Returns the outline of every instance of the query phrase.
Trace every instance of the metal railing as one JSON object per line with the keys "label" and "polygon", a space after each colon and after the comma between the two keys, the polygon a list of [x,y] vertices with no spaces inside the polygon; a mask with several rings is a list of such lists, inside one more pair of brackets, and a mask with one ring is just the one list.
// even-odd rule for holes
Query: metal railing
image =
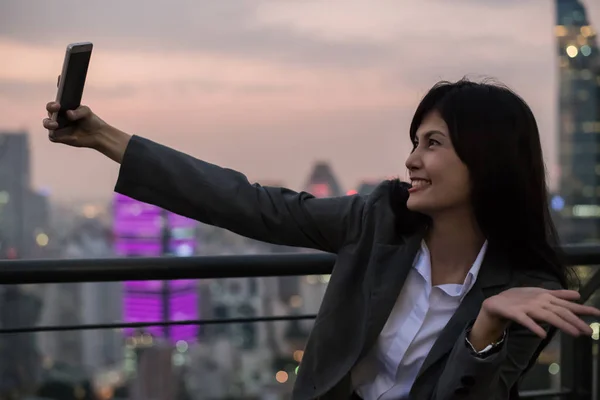
{"label": "metal railing", "polygon": [[[0,260],[0,281],[2,285],[92,282],[106,282],[193,279],[269,277],[322,275],[331,273],[335,262],[335,255],[322,253],[300,254],[282,254],[227,256],[138,258],[29,260]],[[558,390],[526,391],[521,392],[521,398],[528,399],[558,398],[572,400],[591,399],[594,384],[600,381],[599,355],[591,338],[573,338],[564,334],[561,341],[562,388]],[[156,321],[140,323],[115,323],[72,325],[5,327],[0,328],[0,335],[7,334],[60,331],[130,328],[140,328],[154,326],[189,325],[206,325],[315,319],[315,314],[241,318],[201,319],[181,321]],[[600,246],[570,245],[563,247],[566,264],[573,265],[600,266]],[[600,273],[595,273],[580,290],[583,301],[587,301],[594,292],[600,289]]]}

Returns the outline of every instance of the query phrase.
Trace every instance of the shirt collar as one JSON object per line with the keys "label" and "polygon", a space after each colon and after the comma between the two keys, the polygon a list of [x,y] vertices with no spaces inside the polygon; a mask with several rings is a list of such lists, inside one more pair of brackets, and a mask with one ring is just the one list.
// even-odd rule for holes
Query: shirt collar
{"label": "shirt collar", "polygon": [[[469,292],[474,285],[478,277],[488,244],[486,239],[475,260],[467,274],[462,285],[451,284],[449,285],[439,285],[445,291],[445,286],[454,286],[454,291],[447,293],[451,295],[460,295],[461,299]],[[430,287],[432,282],[431,275],[431,258],[430,253],[425,241],[422,241],[419,255],[417,256],[413,267],[426,281]]]}

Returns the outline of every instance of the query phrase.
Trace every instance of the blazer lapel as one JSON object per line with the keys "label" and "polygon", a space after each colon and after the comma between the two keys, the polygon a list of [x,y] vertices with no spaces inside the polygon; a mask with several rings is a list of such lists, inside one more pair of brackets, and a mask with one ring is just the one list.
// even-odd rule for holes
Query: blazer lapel
{"label": "blazer lapel", "polygon": [[451,351],[455,344],[458,337],[465,328],[468,323],[476,318],[483,302],[493,292],[499,292],[508,286],[511,279],[510,265],[502,256],[502,252],[497,251],[489,245],[485,256],[476,282],[470,291],[465,297],[452,317],[437,339],[425,360],[418,374],[417,379],[423,375],[427,370],[444,356]]}
{"label": "blazer lapel", "polygon": [[417,378],[426,372],[428,368],[434,364],[450,351],[455,344],[457,338],[469,322],[476,318],[482,303],[485,298],[482,291],[476,283],[469,293],[465,297],[456,311],[437,339],[422,365]]}
{"label": "blazer lapel", "polygon": [[370,274],[368,308],[366,333],[362,351],[359,360],[372,347],[384,326],[399,295],[419,249],[423,236],[422,234],[415,234],[407,239],[404,244],[375,244],[373,250],[370,269],[373,269]]}

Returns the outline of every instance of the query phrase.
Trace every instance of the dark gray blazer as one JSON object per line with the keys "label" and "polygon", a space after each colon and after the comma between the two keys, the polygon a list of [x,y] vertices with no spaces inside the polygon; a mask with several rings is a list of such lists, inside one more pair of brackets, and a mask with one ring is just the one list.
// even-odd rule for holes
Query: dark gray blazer
{"label": "dark gray blazer", "polygon": [[[130,197],[168,209],[176,213],[265,242],[316,249],[337,254],[337,261],[306,348],[293,393],[293,399],[348,399],[351,389],[350,370],[374,344],[392,309],[419,248],[422,237],[420,232],[400,232],[405,217],[408,222],[411,215],[409,211],[400,212],[390,206],[391,182],[384,182],[369,196],[352,196],[318,199],[306,193],[296,193],[291,190],[251,185],[243,174],[207,163],[134,135],[125,153],[115,190]],[[465,345],[466,329],[476,317],[485,298],[515,286],[543,286],[549,288],[561,288],[556,279],[539,272],[524,273],[510,265],[503,255],[490,244],[477,281],[435,343],[424,363],[411,391],[411,399],[421,400],[480,399],[508,400],[510,391],[540,346],[540,338],[517,324],[513,324],[500,351],[484,359],[476,358]]]}

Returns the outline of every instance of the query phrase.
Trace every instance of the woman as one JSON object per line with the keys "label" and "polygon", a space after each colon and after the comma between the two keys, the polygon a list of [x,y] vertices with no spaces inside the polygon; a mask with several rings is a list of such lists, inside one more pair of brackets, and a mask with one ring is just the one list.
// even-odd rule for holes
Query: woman
{"label": "woman", "polygon": [[[43,123],[53,142],[95,149],[122,165],[115,191],[186,216],[262,241],[317,249],[337,254],[337,262],[304,353],[294,390],[293,399],[498,399],[505,399],[538,351],[551,326],[573,335],[590,335],[592,330],[578,315],[600,316],[598,309],[577,304],[578,293],[567,289],[567,271],[555,253],[556,236],[548,211],[544,167],[538,130],[531,110],[521,98],[503,87],[463,80],[455,83],[442,82],[434,86],[419,105],[409,131],[414,148],[406,162],[412,185],[395,180],[383,182],[371,195],[318,199],[306,193],[250,184],[242,174],[207,163],[110,126],[85,107],[66,112],[75,125],[56,132],[57,124],[46,118]],[[49,102],[47,112],[58,112],[60,105]]]}

